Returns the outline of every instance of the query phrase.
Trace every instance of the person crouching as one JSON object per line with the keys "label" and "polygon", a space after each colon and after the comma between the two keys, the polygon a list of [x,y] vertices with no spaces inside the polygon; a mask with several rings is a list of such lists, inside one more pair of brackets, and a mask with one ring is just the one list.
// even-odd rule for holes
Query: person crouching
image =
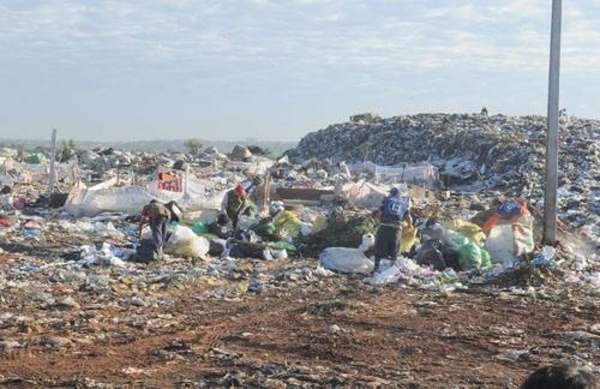
{"label": "person crouching", "polygon": [[155,200],[153,200],[143,208],[138,230],[138,241],[141,240],[142,232],[144,226],[149,224],[152,234],[152,238],[156,247],[156,251],[157,259],[163,259],[163,247],[165,243],[167,235],[167,227],[170,221],[171,213],[167,207]]}

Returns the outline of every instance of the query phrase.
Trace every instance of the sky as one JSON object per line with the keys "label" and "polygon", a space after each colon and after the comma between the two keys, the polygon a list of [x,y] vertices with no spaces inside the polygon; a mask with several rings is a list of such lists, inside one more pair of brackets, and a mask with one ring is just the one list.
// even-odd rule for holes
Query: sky
{"label": "sky", "polygon": [[[552,0],[106,0],[0,0],[0,134],[2,138],[48,139],[54,127],[62,139],[110,141],[172,139],[240,140],[249,138],[274,141],[297,141],[308,133],[347,120],[350,115],[371,111],[383,117],[430,112],[462,113],[477,112],[485,105],[490,114],[523,115],[547,113],[548,74]],[[600,0],[563,0],[560,107],[566,108],[569,115],[600,119]]]}

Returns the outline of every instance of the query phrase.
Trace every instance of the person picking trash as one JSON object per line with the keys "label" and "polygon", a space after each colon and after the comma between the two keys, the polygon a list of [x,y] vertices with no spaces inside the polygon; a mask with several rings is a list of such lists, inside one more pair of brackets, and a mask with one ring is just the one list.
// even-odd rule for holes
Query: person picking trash
{"label": "person picking trash", "polygon": [[489,233],[492,228],[500,221],[506,221],[512,223],[516,222],[523,216],[529,215],[529,212],[526,199],[518,198],[514,199],[510,198],[508,199],[501,199],[499,204],[497,206],[495,213],[487,220],[482,229],[484,233]]}
{"label": "person picking trash", "polygon": [[221,212],[226,214],[232,222],[233,229],[237,230],[240,215],[244,213],[248,207],[249,203],[248,196],[246,189],[242,184],[238,184],[235,188],[228,191],[225,195],[222,202],[221,207]]}
{"label": "person picking trash", "polygon": [[167,207],[156,200],[153,200],[143,208],[138,230],[138,241],[141,240],[142,232],[143,228],[147,225],[149,225],[152,233],[152,238],[156,247],[157,259],[163,259],[163,247],[166,241],[167,231],[167,227],[171,219],[171,212]]}
{"label": "person picking trash", "polygon": [[375,239],[374,252],[375,260],[373,274],[379,270],[380,264],[382,258],[389,258],[394,262],[398,259],[399,245],[402,233],[402,221],[407,221],[410,226],[412,226],[412,218],[409,211],[409,205],[407,201],[400,197],[398,188],[393,187],[390,191],[388,196],[384,198],[379,209],[379,224]]}

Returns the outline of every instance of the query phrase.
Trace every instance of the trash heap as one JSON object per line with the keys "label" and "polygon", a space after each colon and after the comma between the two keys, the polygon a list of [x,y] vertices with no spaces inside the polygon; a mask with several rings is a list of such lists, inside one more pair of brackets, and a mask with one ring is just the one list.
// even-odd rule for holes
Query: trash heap
{"label": "trash heap", "polygon": [[[121,150],[80,150],[75,158],[57,163],[54,193],[48,193],[48,151],[0,149],[0,354],[42,355],[46,352],[78,351],[90,345],[134,344],[139,337],[156,337],[197,327],[198,317],[210,315],[214,307],[232,320],[244,319],[257,301],[264,304],[255,314],[268,313],[277,298],[281,304],[300,300],[304,309],[322,309],[331,320],[331,301],[320,301],[325,294],[353,303],[349,289],[358,294],[373,289],[411,287],[418,308],[429,309],[436,302],[421,300],[423,295],[442,301],[454,291],[480,289],[506,300],[552,296],[560,300],[577,288],[591,296],[590,308],[600,288],[600,271],[597,241],[588,237],[596,230],[574,229],[559,222],[559,247],[539,246],[540,218],[532,203],[531,214],[493,226],[487,234],[481,228],[497,210],[498,194],[491,183],[505,180],[508,188],[520,178],[539,175],[530,159],[518,166],[523,151],[533,143],[516,144],[501,132],[507,129],[445,130],[446,138],[426,128],[439,148],[423,149],[430,143],[407,125],[422,117],[436,118],[442,125],[444,115],[422,115],[409,119],[373,119],[367,126],[407,126],[417,147],[390,145],[406,151],[405,156],[374,157],[373,161],[343,162],[354,146],[339,146],[335,161],[316,144],[310,147],[328,157],[297,160],[291,154],[277,159],[254,156],[243,146],[226,155],[211,147],[197,153],[144,153]],[[409,200],[414,223],[403,227],[399,261],[382,260],[380,271],[373,274],[373,246],[378,225],[378,208],[392,186]],[[138,237],[140,210],[151,200],[179,202],[184,214],[169,224],[163,259],[155,258],[152,236],[147,229]],[[223,194],[239,186],[255,185],[250,195],[252,206],[239,217],[239,229],[233,230],[221,213]],[[579,196],[589,195],[585,202],[565,206],[566,196],[561,192],[562,211],[579,215],[584,204],[590,204],[599,191],[597,184],[583,187]],[[591,164],[568,179],[588,185],[587,177],[598,166]],[[379,139],[380,133],[350,123],[354,134]],[[333,128],[324,143],[347,137],[347,130]],[[326,328],[330,339],[344,333],[343,328],[333,323]],[[570,156],[565,166],[579,165],[590,153]],[[260,369],[279,375],[278,367],[258,359]],[[447,116],[457,122],[485,121],[484,117]],[[508,351],[506,357],[515,360],[529,351]],[[230,301],[242,301],[241,317],[231,307]],[[476,178],[471,178],[461,166],[475,166]],[[175,358],[160,348],[151,357]],[[397,167],[383,164],[404,158],[410,161]],[[496,133],[496,146],[488,145],[487,132]],[[456,292],[451,307],[462,305],[461,294]],[[123,374],[137,374],[137,368],[123,366]],[[300,150],[315,137],[314,133],[302,140]],[[228,385],[240,384],[228,371]],[[575,190],[564,185],[560,188],[571,196]],[[206,355],[223,353],[212,346]],[[487,154],[494,155],[499,164],[491,164]],[[489,147],[486,155],[476,153]]]}
{"label": "trash heap", "polygon": [[[537,208],[542,208],[545,167],[544,161],[547,123],[545,117],[537,116],[510,117],[502,115],[460,114],[421,114],[408,116],[399,116],[383,119],[377,118],[370,122],[351,122],[336,124],[309,134],[302,138],[297,148],[287,152],[291,160],[322,159],[329,158],[334,161],[344,161],[349,164],[370,161],[378,165],[397,166],[427,161],[439,168],[440,178],[447,189],[478,192],[483,191],[499,191],[510,195],[527,197]],[[564,115],[560,118],[559,181],[559,216],[573,228],[578,228],[590,238],[597,239],[600,235],[600,188],[597,183],[600,178],[600,121],[584,119]]]}
{"label": "trash heap", "polygon": [[[50,282],[73,284],[68,288],[96,293],[112,290],[106,298],[135,298],[136,304],[151,305],[161,300],[160,293],[145,293],[154,281],[180,287],[207,282],[203,299],[241,298],[245,293],[315,282],[336,273],[357,274],[372,285],[406,283],[425,288],[468,284],[482,278],[494,278],[521,263],[549,266],[574,265],[573,271],[565,276],[574,282],[593,283],[597,277],[589,270],[598,258],[571,244],[570,253],[535,247],[537,226],[534,222],[520,223],[526,233],[516,238],[511,227],[499,226],[483,240],[481,211],[492,210],[498,194],[487,189],[494,182],[539,174],[523,151],[534,143],[525,136],[534,129],[521,130],[516,123],[531,121],[542,132],[542,118],[483,117],[479,115],[422,115],[373,121],[367,128],[352,124],[334,126],[304,138],[295,152],[276,160],[254,155],[241,145],[228,155],[210,147],[196,154],[170,153],[138,153],[116,150],[80,150],[74,158],[58,164],[55,192],[47,196],[47,153],[37,150],[19,156],[11,150],[2,149],[0,239],[2,280],[0,286],[4,294],[47,289]],[[385,263],[382,272],[372,277],[364,277],[372,268],[372,240],[377,228],[376,211],[392,185],[412,201],[415,226],[405,226],[399,263]],[[181,221],[170,223],[165,261],[141,260],[148,231],[138,240],[136,231],[141,207],[153,199],[160,201],[177,200],[185,212]],[[240,218],[238,231],[210,229],[220,213],[220,202],[227,191],[258,176],[261,182],[250,196],[255,206]],[[359,157],[358,145],[384,138],[386,147],[370,149],[374,162],[356,164],[311,158],[296,162],[302,151],[311,147],[317,156],[324,152],[319,143],[334,142],[327,155],[337,159]],[[462,160],[474,165],[481,182],[465,176],[460,191],[437,187],[436,173],[449,177],[448,162]],[[590,162],[588,171],[577,171],[579,182],[599,168]],[[590,153],[570,156],[570,166],[582,163]],[[401,168],[376,165],[407,160]],[[480,185],[482,191],[468,192],[465,188]],[[582,190],[597,193],[598,187],[589,186]],[[570,144],[582,144],[583,140],[569,139]],[[429,159],[428,165],[409,162]],[[526,143],[516,145],[513,139],[521,139]],[[597,127],[585,127],[591,135]],[[342,147],[345,138],[351,144]]]}

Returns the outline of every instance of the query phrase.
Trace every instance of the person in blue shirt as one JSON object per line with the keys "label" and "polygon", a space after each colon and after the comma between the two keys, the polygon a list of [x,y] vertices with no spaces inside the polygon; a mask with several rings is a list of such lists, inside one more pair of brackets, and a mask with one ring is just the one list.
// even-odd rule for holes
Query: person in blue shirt
{"label": "person in blue shirt", "polygon": [[380,264],[382,258],[389,258],[395,262],[398,257],[399,247],[402,231],[402,222],[406,221],[412,226],[412,219],[409,210],[408,202],[400,197],[398,188],[393,187],[390,191],[388,196],[384,198],[379,209],[379,224],[375,239],[374,254],[375,258],[373,274],[379,270]]}

